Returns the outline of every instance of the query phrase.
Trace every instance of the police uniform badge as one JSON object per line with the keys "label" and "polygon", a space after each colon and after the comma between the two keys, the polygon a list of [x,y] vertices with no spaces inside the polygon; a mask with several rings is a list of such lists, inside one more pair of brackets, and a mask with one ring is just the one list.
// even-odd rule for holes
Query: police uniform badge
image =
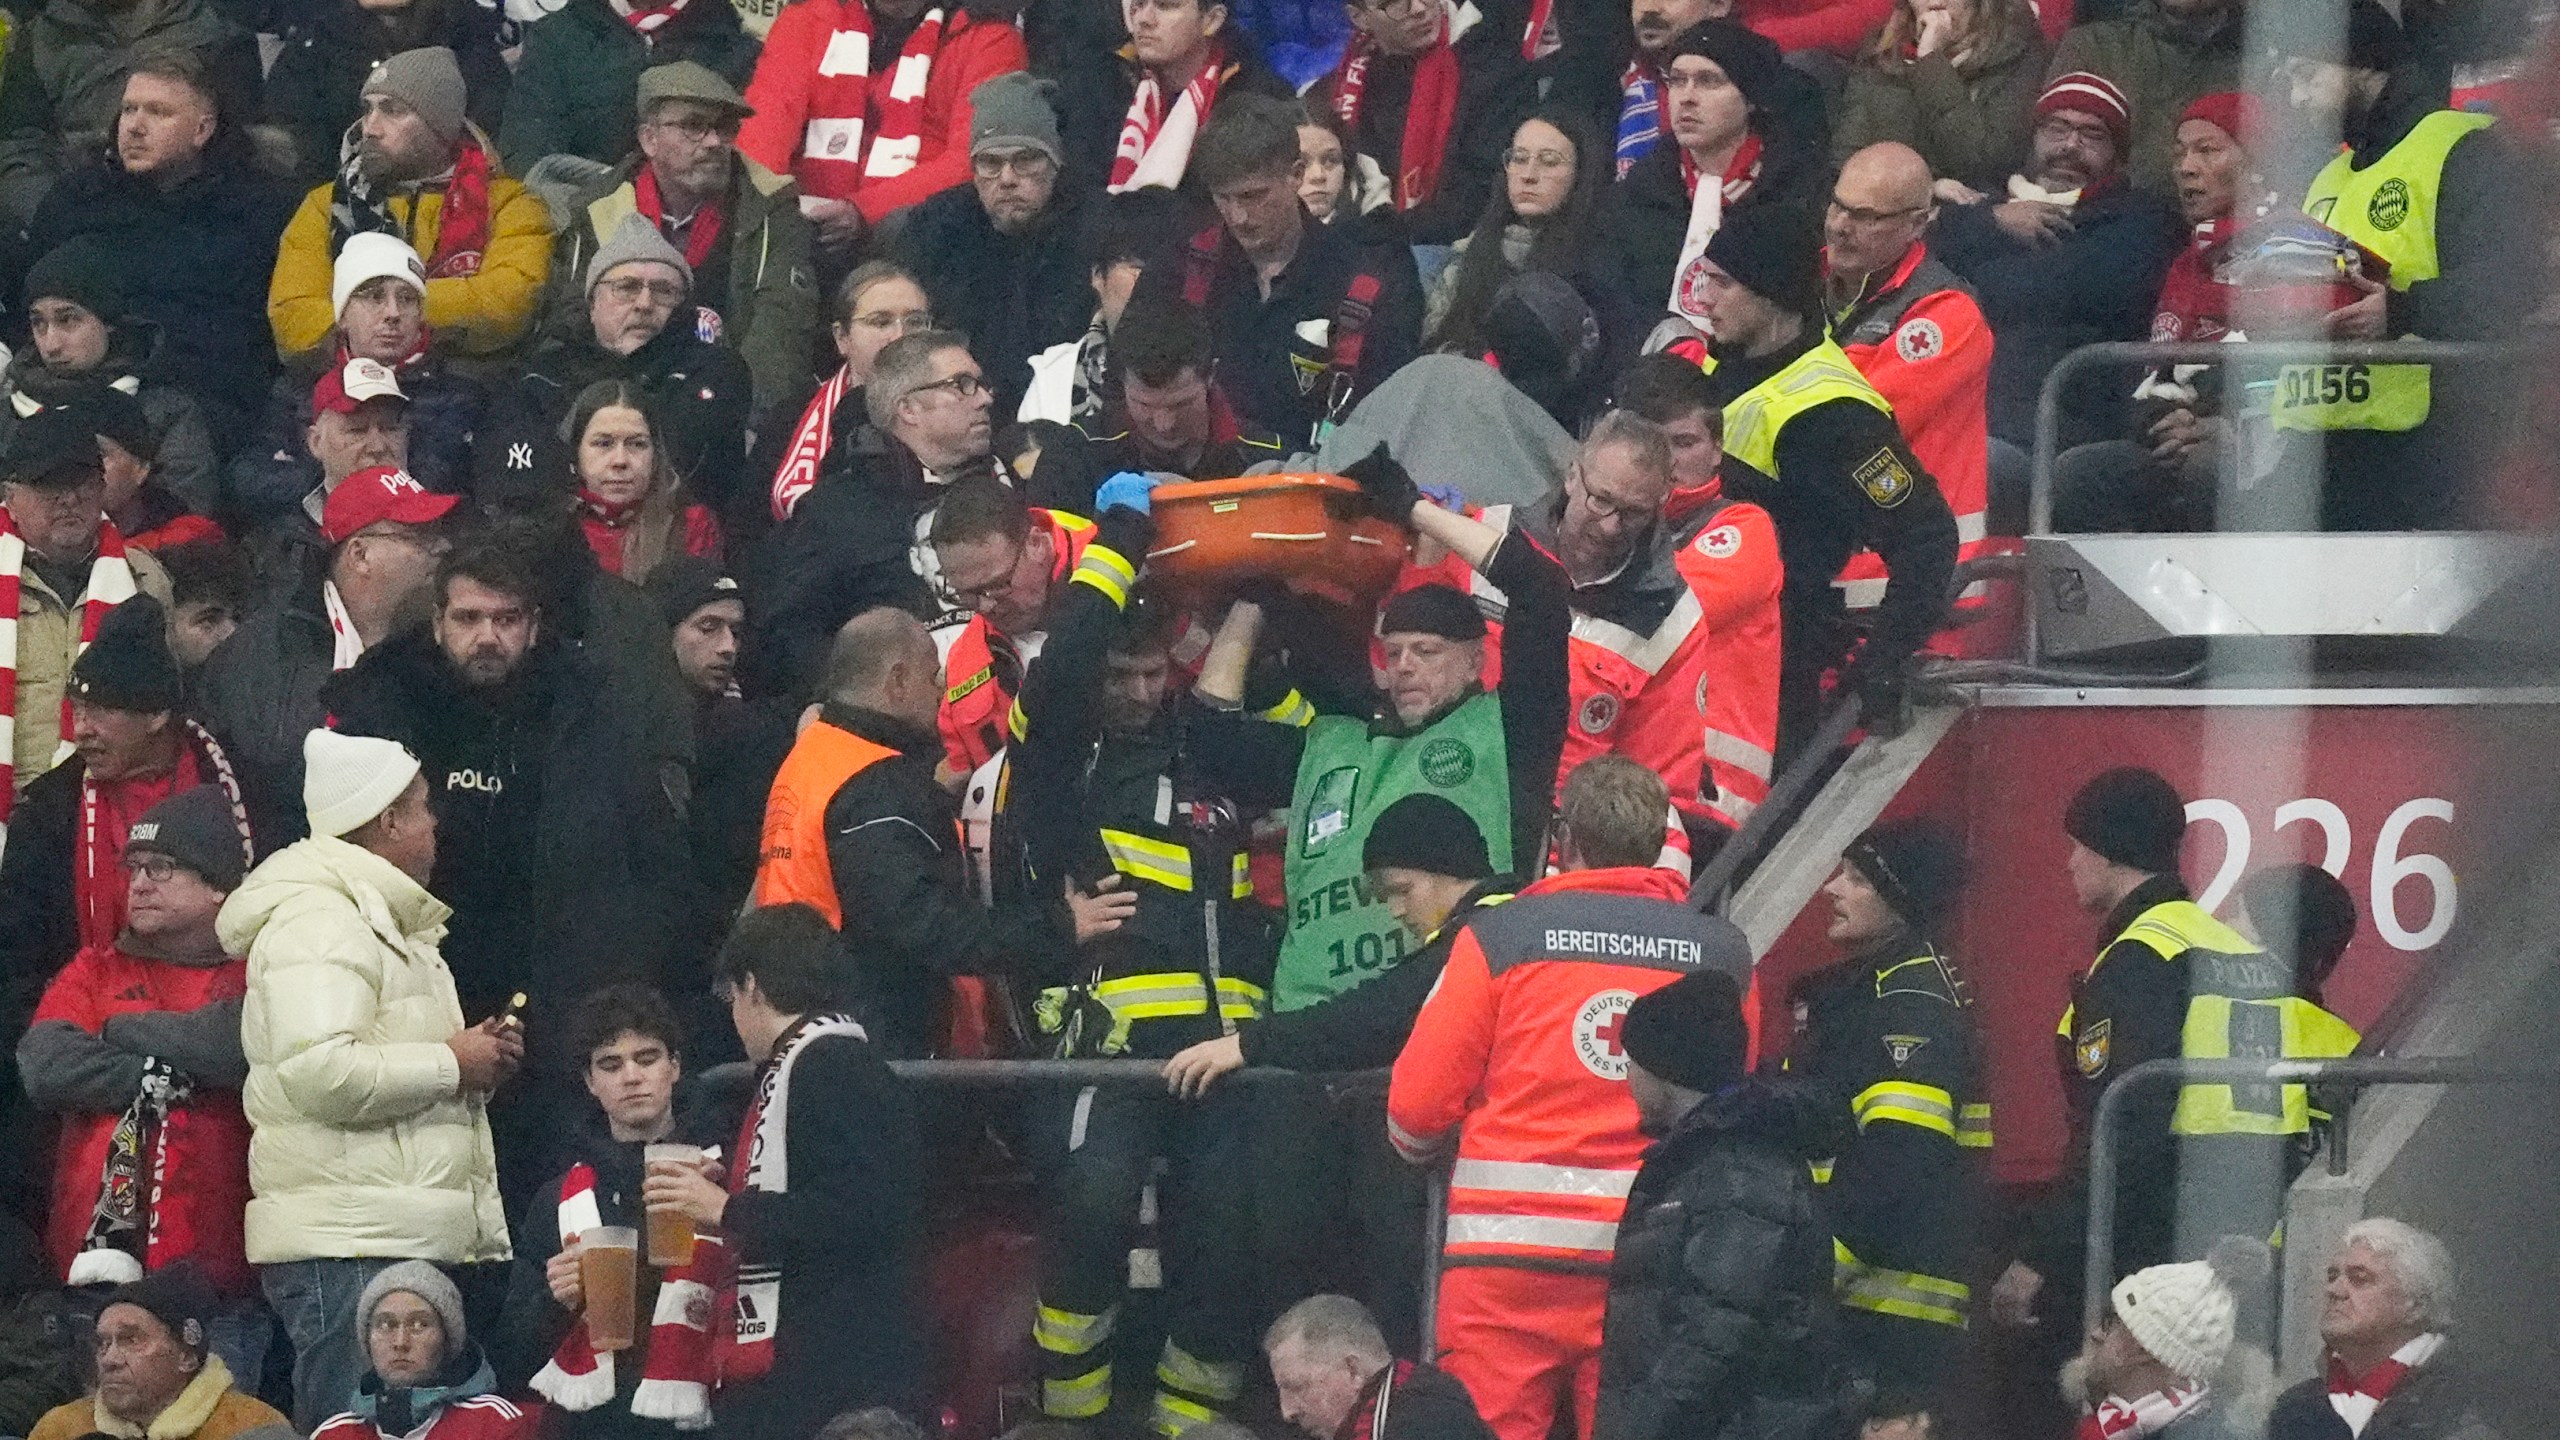
{"label": "police uniform badge", "polygon": [[1910,470],[1890,446],[1880,449],[1853,471],[1852,477],[1868,498],[1879,508],[1892,509],[1904,502],[1917,485]]}
{"label": "police uniform badge", "polygon": [[2083,1077],[2093,1079],[2107,1072],[2111,1051],[2111,1019],[2101,1019],[2077,1032],[2073,1044],[2076,1064]]}
{"label": "police uniform badge", "polygon": [[1880,1037],[1894,1065],[1898,1068],[1906,1066],[1914,1055],[1928,1043],[1929,1037],[1903,1034],[1890,1034]]}

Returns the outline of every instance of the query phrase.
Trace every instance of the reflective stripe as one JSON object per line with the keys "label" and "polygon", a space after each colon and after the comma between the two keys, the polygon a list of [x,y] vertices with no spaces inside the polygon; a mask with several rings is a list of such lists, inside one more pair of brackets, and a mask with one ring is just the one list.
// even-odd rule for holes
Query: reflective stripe
{"label": "reflective stripe", "polygon": [[1580,1251],[1613,1252],[1618,1228],[1615,1222],[1516,1215],[1453,1214],[1449,1218],[1445,1239],[1450,1247],[1466,1244],[1530,1246]]}
{"label": "reflective stripe", "polygon": [[1894,1121],[1909,1124],[1953,1138],[1956,1132],[1956,1107],[1952,1096],[1942,1088],[1898,1081],[1881,1081],[1862,1092],[1852,1101],[1853,1117],[1862,1132],[1871,1121]]}
{"label": "reflective stripe", "polygon": [[1462,1159],[1455,1164],[1449,1183],[1452,1188],[1535,1194],[1624,1199],[1628,1195],[1637,1172],[1514,1161]]}
{"label": "reflective stripe", "polygon": [[1620,656],[1649,676],[1658,673],[1703,620],[1702,608],[1693,591],[1684,590],[1679,600],[1650,635],[1640,635],[1630,629],[1577,611],[1572,618],[1571,636]]}
{"label": "reflective stripe", "polygon": [[1118,606],[1125,606],[1129,589],[1135,582],[1136,568],[1125,558],[1101,544],[1088,544],[1069,582],[1084,583],[1100,591]]}
{"label": "reflective stripe", "polygon": [[1255,713],[1255,718],[1296,728],[1303,728],[1311,724],[1316,717],[1316,711],[1310,702],[1296,689],[1292,689],[1278,702],[1267,709]]}
{"label": "reflective stripe", "polygon": [[1214,1423],[1221,1417],[1210,1407],[1159,1391],[1154,1397],[1150,1427],[1157,1434],[1172,1439],[1197,1426]]}
{"label": "reflective stripe", "polygon": [[1110,1339],[1116,1326],[1117,1306],[1096,1314],[1079,1314],[1044,1305],[1038,1306],[1034,1328],[1034,1340],[1042,1350],[1057,1354],[1078,1355],[1090,1353]]}
{"label": "reflective stripe", "polygon": [[1123,1021],[1202,1015],[1207,1013],[1207,989],[1198,975],[1175,972],[1159,972],[1105,980],[1093,986],[1093,994],[1109,1008],[1116,1020]]}
{"label": "reflective stripe", "polygon": [[1192,858],[1187,846],[1116,829],[1103,828],[1099,832],[1105,850],[1115,868],[1124,875],[1175,890],[1187,892],[1193,889]]}
{"label": "reflective stripe", "polygon": [[1250,857],[1240,849],[1231,856],[1230,892],[1233,899],[1248,899],[1255,893],[1251,874]]}
{"label": "reflective stripe", "polygon": [[1966,1309],[1971,1292],[1965,1284],[1915,1272],[1886,1270],[1861,1263],[1846,1245],[1835,1237],[1835,1295],[1842,1306],[1967,1329]]}
{"label": "reflective stripe", "polygon": [[1060,1419],[1089,1419],[1102,1415],[1110,1406],[1112,1369],[1106,1364],[1094,1370],[1068,1380],[1044,1379],[1042,1387],[1042,1412],[1048,1417]]}
{"label": "reflective stripe", "polygon": [[1387,1132],[1392,1145],[1408,1160],[1419,1160],[1427,1157],[1437,1149],[1436,1137],[1429,1139],[1418,1137],[1405,1130],[1391,1117],[1387,1121]]}
{"label": "reflective stripe", "polygon": [[1028,714],[1018,696],[1011,704],[1007,719],[1007,729],[1010,736],[1014,741],[1020,741],[1027,738],[1029,727]]}
{"label": "reflective stripe", "polygon": [[1955,1139],[1959,1145],[1969,1148],[1990,1148],[1994,1142],[1992,1107],[1987,1101],[1963,1104],[1959,1110]]}
{"label": "reflective stripe", "polygon": [[1218,984],[1222,1016],[1227,1019],[1250,1020],[1262,1018],[1267,1008],[1267,994],[1263,988],[1246,981],[1229,977],[1220,977]]}
{"label": "reflective stripe", "polygon": [[1978,511],[1955,515],[1958,544],[1977,543],[1987,538],[1987,512]]}
{"label": "reflective stripe", "polygon": [[1770,750],[1730,733],[1710,728],[1705,731],[1703,749],[1706,758],[1735,766],[1765,782],[1774,774],[1774,755]]}
{"label": "reflective stripe", "polygon": [[1193,1356],[1172,1341],[1166,1340],[1156,1370],[1156,1379],[1161,1384],[1175,1387],[1191,1395],[1213,1400],[1234,1400],[1242,1395],[1244,1381],[1243,1365],[1235,1362],[1207,1362]]}
{"label": "reflective stripe", "polygon": [[1731,794],[1720,789],[1717,798],[1707,802],[1706,808],[1724,816],[1737,831],[1757,810],[1756,803]]}
{"label": "reflective stripe", "polygon": [[1832,1159],[1822,1159],[1808,1162],[1813,1181],[1818,1185],[1826,1185],[1831,1182],[1836,1162]]}
{"label": "reflective stripe", "polygon": [[[1846,608],[1857,610],[1874,609],[1882,603],[1889,582],[1889,578],[1834,579],[1834,587],[1840,591]],[[1957,598],[1957,603],[1978,602],[1987,597],[1988,581],[1977,580],[1968,584]]]}

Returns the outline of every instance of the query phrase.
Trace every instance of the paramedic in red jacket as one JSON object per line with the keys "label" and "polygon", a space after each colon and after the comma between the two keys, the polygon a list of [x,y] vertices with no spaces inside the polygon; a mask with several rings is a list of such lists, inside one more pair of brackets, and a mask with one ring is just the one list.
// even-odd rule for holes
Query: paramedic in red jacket
{"label": "paramedic in red jacket", "polygon": [[[1956,518],[1959,565],[1986,552],[1988,487],[1987,390],[1995,341],[1974,295],[1961,278],[1930,254],[1924,237],[1936,215],[1930,170],[1915,149],[1885,141],[1850,155],[1835,182],[1825,221],[1825,300],[1834,334],[1852,363],[1887,402],[1913,454],[1938,484]],[[1880,602],[1887,582],[1886,567],[1873,552],[1854,553],[1837,580],[1850,612],[1870,611]],[[1977,581],[1959,599],[1948,623],[1958,624],[1983,603],[1983,586]]]}
{"label": "paramedic in red jacket", "polygon": [[[206,784],[159,803],[132,824],[121,857],[128,884],[124,927],[111,943],[85,947],[49,984],[16,1056],[31,1100],[60,1119],[47,1240],[53,1273],[74,1283],[131,1278],[187,1259],[235,1307],[257,1292],[242,1249],[250,1130],[238,1094],[247,1072],[239,1030],[246,962],[223,953],[213,919],[246,870],[248,856],[226,794]],[[217,1324],[213,1344],[243,1375],[255,1375],[264,1346],[228,1345],[238,1327]],[[131,1149],[116,1145],[117,1132],[130,1122]]]}
{"label": "paramedic in red jacket", "polygon": [[1571,1403],[1578,1435],[1591,1434],[1608,1277],[1618,1223],[1644,1148],[1621,1040],[1627,1012],[1639,997],[1705,967],[1724,971],[1741,987],[1751,966],[1747,942],[1729,923],[1689,909],[1682,879],[1654,866],[1667,796],[1661,779],[1632,758],[1602,755],[1567,778],[1557,832],[1565,870],[1469,921],[1393,1070],[1388,1105],[1389,1138],[1408,1160],[1430,1164],[1455,1146],[1436,1340],[1444,1368],[1464,1383],[1500,1440],[1547,1440],[1561,1405]]}
{"label": "paramedic in red jacket", "polygon": [[1019,491],[998,479],[978,477],[953,483],[942,497],[928,536],[943,580],[962,612],[939,623],[932,632],[944,666],[944,691],[937,721],[952,770],[965,777],[1007,745],[1011,713],[1024,671],[1039,652],[1050,602],[1081,559],[1096,527],[1084,517],[1027,505]]}

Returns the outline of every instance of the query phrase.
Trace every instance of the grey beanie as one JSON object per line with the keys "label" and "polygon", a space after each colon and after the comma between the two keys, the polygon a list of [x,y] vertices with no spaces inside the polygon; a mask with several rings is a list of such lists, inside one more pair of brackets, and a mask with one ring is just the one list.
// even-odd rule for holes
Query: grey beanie
{"label": "grey beanie", "polygon": [[390,1265],[374,1277],[361,1292],[356,1322],[358,1351],[363,1354],[374,1313],[381,1302],[395,1292],[409,1292],[427,1303],[437,1313],[445,1333],[445,1353],[447,1358],[460,1351],[469,1343],[462,1301],[455,1283],[433,1264],[422,1260],[405,1260]]}
{"label": "grey beanie", "polygon": [[590,259],[584,274],[584,288],[590,294],[612,269],[627,263],[648,262],[669,266],[681,275],[689,291],[695,277],[683,253],[671,244],[652,222],[637,213],[626,216]]}
{"label": "grey beanie", "polygon": [[1046,153],[1053,163],[1064,163],[1058,121],[1051,101],[1049,84],[1019,70],[986,80],[971,92],[972,115],[969,152],[973,158],[991,148],[1029,145]]}
{"label": "grey beanie", "polygon": [[468,93],[453,50],[442,47],[427,47],[400,52],[374,65],[359,92],[362,97],[383,96],[398,100],[417,112],[432,133],[450,144],[463,133]]}

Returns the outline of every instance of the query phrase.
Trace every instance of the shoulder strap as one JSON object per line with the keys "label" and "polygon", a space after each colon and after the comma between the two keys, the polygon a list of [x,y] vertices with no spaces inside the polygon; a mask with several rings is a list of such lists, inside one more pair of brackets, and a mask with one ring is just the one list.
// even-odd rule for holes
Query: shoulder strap
{"label": "shoulder strap", "polygon": [[1208,304],[1218,270],[1223,232],[1220,226],[1210,226],[1194,234],[1186,247],[1184,279],[1184,299],[1196,309]]}
{"label": "shoulder strap", "polygon": [[1353,275],[1337,308],[1332,327],[1328,361],[1329,381],[1326,415],[1328,420],[1337,419],[1346,407],[1359,370],[1365,346],[1365,333],[1384,282],[1375,274],[1364,269]]}

